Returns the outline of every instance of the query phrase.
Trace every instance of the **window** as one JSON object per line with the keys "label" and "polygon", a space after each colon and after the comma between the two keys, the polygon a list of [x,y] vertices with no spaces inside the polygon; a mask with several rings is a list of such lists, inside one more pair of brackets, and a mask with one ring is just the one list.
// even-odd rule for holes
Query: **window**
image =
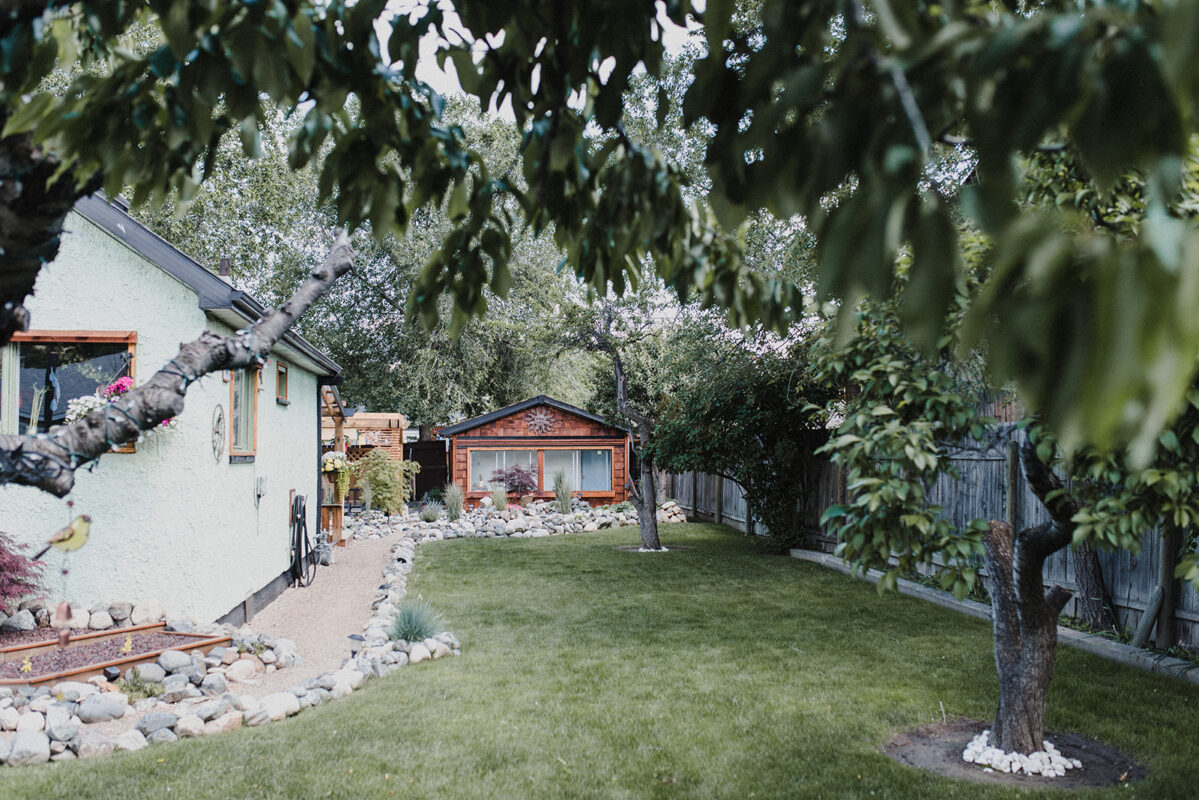
{"label": "window", "polygon": [[231,386],[231,427],[230,461],[251,460],[256,450],[256,425],[258,370],[253,368],[234,370]]}
{"label": "window", "polygon": [[535,476],[537,471],[537,450],[487,450],[471,449],[469,453],[470,470],[468,479],[471,491],[485,491],[489,489],[493,473],[497,470],[506,468],[518,464],[528,467]]}
{"label": "window", "polygon": [[136,334],[132,332],[61,331],[57,332],[25,332],[14,334],[11,343],[0,348],[0,433],[29,435],[48,432],[51,427],[64,423],[70,400],[89,395],[123,377],[133,377]]}
{"label": "window", "polygon": [[544,455],[544,471],[542,485],[544,490],[549,491],[553,488],[555,477],[558,473],[562,473],[574,491],[612,491],[612,449],[588,449],[572,450],[545,450]]}
{"label": "window", "polygon": [[282,361],[277,361],[276,366],[276,402],[283,405],[289,404],[288,393],[288,365]]}

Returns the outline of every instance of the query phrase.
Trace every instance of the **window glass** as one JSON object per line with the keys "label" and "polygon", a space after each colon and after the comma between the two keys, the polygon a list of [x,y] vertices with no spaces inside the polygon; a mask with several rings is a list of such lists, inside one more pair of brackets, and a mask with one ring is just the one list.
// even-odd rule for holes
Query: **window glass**
{"label": "window glass", "polygon": [[477,450],[471,449],[470,454],[470,470],[469,481],[471,491],[483,491],[489,489],[497,471],[518,464],[528,467],[535,478],[537,469],[537,450]]}
{"label": "window glass", "polygon": [[254,452],[255,442],[257,370],[239,369],[234,372],[232,392],[232,441],[231,452],[243,454]]}
{"label": "window glass", "polygon": [[605,449],[590,449],[580,451],[581,471],[580,490],[585,491],[610,491],[612,487],[611,482],[611,450]]}
{"label": "window glass", "polygon": [[276,397],[279,400],[288,400],[288,365],[281,361],[277,362],[276,377],[277,386]]}
{"label": "window glass", "polygon": [[51,426],[62,424],[68,409],[68,400],[96,393],[96,389],[109,385],[121,377],[130,376],[132,357],[128,343],[50,342],[21,342],[16,346],[17,398],[17,427],[20,434],[45,433]]}
{"label": "window glass", "polygon": [[544,473],[542,485],[546,491],[553,491],[555,476],[559,473],[563,474],[572,491],[580,490],[578,455],[578,450],[544,450]]}

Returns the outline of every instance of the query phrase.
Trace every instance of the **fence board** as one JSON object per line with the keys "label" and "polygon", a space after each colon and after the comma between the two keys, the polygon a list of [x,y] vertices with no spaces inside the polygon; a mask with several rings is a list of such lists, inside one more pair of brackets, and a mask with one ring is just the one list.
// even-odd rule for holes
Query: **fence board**
{"label": "fence board", "polygon": [[[942,506],[942,516],[959,528],[973,519],[1005,519],[1008,507],[1007,464],[1007,441],[955,449],[948,455],[961,477],[941,476],[930,491],[929,502]],[[1139,554],[1123,551],[1099,551],[1099,558],[1120,625],[1129,630],[1136,627],[1157,584],[1159,536],[1154,532],[1143,535]],[[818,543],[827,543],[829,531],[820,528],[819,519],[826,508],[843,500],[838,468],[823,462],[811,479],[812,490],[800,503],[804,525],[811,531],[825,534]],[[715,512],[715,477],[701,473],[687,473],[673,477],[674,499],[692,516],[713,519]],[[1178,590],[1176,617],[1180,643],[1192,647],[1199,646],[1199,591],[1185,583]],[[1017,530],[1050,521],[1048,513],[1025,481],[1022,470],[1017,469],[1015,493],[1012,504]],[[745,531],[747,506],[741,486],[727,478],[723,481],[723,522],[739,530]],[[1055,583],[1073,591],[1077,589],[1071,552],[1068,548],[1052,555],[1045,563],[1044,578],[1047,584]],[[1027,433],[1011,426],[1004,435],[1021,444]],[[1077,614],[1077,601],[1072,599],[1063,612]],[[765,533],[764,526],[755,519],[754,533]]]}

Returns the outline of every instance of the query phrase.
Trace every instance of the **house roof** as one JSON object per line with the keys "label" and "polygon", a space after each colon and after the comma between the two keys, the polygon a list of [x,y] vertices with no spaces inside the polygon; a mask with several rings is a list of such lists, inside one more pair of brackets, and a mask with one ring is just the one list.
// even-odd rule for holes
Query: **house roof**
{"label": "house roof", "polygon": [[470,419],[442,428],[439,432],[439,436],[450,436],[461,433],[500,418],[514,414],[539,405],[547,405],[563,411],[604,425],[618,430],[627,431],[624,427],[613,425],[602,417],[574,406],[544,395],[540,395]]}
{"label": "house roof", "polygon": [[[128,214],[128,206],[122,199],[109,200],[99,193],[82,199],[75,204],[74,210],[116,238],[196,293],[199,308],[237,330],[260,320],[269,310],[244,291],[235,289],[219,276],[196,262]],[[340,374],[341,367],[320,350],[297,333],[289,329],[275,347],[288,356],[299,356],[311,363],[317,373],[331,376]]]}

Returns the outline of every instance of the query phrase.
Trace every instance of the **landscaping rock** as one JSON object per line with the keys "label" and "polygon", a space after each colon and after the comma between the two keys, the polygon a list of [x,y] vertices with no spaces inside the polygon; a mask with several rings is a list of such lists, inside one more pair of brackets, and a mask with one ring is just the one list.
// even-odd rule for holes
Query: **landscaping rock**
{"label": "landscaping rock", "polygon": [[139,731],[135,729],[131,729],[117,736],[114,741],[115,749],[125,751],[137,751],[145,748],[148,743],[145,736]]}
{"label": "landscaping rock", "polygon": [[30,710],[22,713],[15,729],[18,733],[23,732],[32,732],[43,731],[45,728],[45,718],[43,714],[37,711]]}
{"label": "landscaping rock", "polygon": [[208,694],[217,695],[225,693],[228,687],[226,677],[220,673],[210,673],[205,676],[202,681],[200,687],[202,691]]}
{"label": "landscaping rock", "polygon": [[107,610],[114,622],[123,622],[129,619],[131,615],[133,606],[128,602],[114,602],[109,605]]}
{"label": "landscaping rock", "polygon": [[153,744],[168,744],[177,741],[179,737],[170,729],[165,727],[157,730],[146,737],[148,743]]}
{"label": "landscaping rock", "polygon": [[253,662],[247,659],[239,659],[225,669],[225,676],[228,681],[237,682],[244,682],[253,677],[257,671]]}
{"label": "landscaping rock", "polygon": [[231,711],[221,716],[204,724],[204,734],[208,735],[226,732],[238,729],[242,726],[243,720],[242,713],[238,711]]}
{"label": "landscaping rock", "polygon": [[220,716],[227,712],[231,706],[230,700],[226,695],[197,705],[193,708],[193,714],[203,722],[206,722],[212,719]]}
{"label": "landscaping rock", "polygon": [[166,677],[167,673],[158,663],[147,663],[145,664],[137,664],[132,669],[134,673],[144,682],[153,683],[162,683]]}
{"label": "landscaping rock", "polygon": [[300,712],[300,706],[298,698],[292,692],[280,692],[267,695],[260,699],[261,708],[268,713],[272,722]]}
{"label": "landscaping rock", "polygon": [[147,736],[163,728],[172,728],[178,723],[178,716],[170,712],[158,711],[146,714],[136,725],[136,730]]}
{"label": "landscaping rock", "polygon": [[[71,603],[64,606],[56,605],[50,615],[50,626],[56,629],[65,628],[83,628],[88,626],[89,612],[82,606]],[[60,618],[59,614],[60,608],[65,612]]]}
{"label": "landscaping rock", "polygon": [[16,708],[10,706],[0,710],[0,730],[5,731],[15,731],[21,715]]}
{"label": "landscaping rock", "polygon": [[185,633],[190,633],[194,631],[195,626],[192,621],[185,619],[176,619],[167,622],[165,630],[174,632]]}
{"label": "landscaping rock", "polygon": [[71,701],[77,701],[95,694],[99,691],[94,685],[76,681],[63,681],[54,685],[52,691],[52,695],[61,699]]}
{"label": "landscaping rock", "polygon": [[136,626],[154,623],[161,621],[165,615],[164,609],[160,605],[152,603],[147,603],[135,606],[132,611],[129,618],[132,625]]}
{"label": "landscaping rock", "polygon": [[195,738],[203,735],[204,727],[204,722],[200,717],[195,714],[187,714],[179,719],[174,729],[174,733],[180,738]]}
{"label": "landscaping rock", "polygon": [[19,730],[13,739],[11,749],[6,762],[14,766],[43,763],[49,761],[51,753],[49,737],[44,732],[33,730]]}
{"label": "landscaping rock", "polygon": [[113,627],[114,621],[110,614],[106,611],[94,611],[90,615],[87,627],[92,630],[105,630]]}
{"label": "landscaping rock", "polygon": [[75,738],[79,730],[79,725],[72,721],[73,717],[72,710],[64,705],[56,705],[47,710],[45,720],[45,729],[51,740],[67,742]]}
{"label": "landscaping rock", "polygon": [[86,698],[80,702],[76,713],[84,723],[96,723],[122,718],[128,708],[128,699],[124,694],[112,692],[114,693],[101,693]]}
{"label": "landscaping rock", "polygon": [[157,663],[166,673],[176,673],[190,670],[192,667],[192,656],[188,653],[176,650],[166,650],[160,654]]}
{"label": "landscaping rock", "polygon": [[408,654],[409,658],[409,663],[413,664],[417,664],[430,659],[432,655],[428,648],[422,643],[418,643],[411,646]]}
{"label": "landscaping rock", "polygon": [[83,728],[80,733],[75,745],[75,751],[79,758],[88,758],[107,755],[112,753],[116,746],[115,741],[100,732],[93,729]]}
{"label": "landscaping rock", "polygon": [[11,616],[0,625],[0,630],[7,631],[29,631],[34,629],[37,625],[34,614],[28,609],[23,609]]}
{"label": "landscaping rock", "polygon": [[269,712],[264,708],[260,708],[244,713],[244,724],[249,727],[254,727],[272,722],[272,718]]}

